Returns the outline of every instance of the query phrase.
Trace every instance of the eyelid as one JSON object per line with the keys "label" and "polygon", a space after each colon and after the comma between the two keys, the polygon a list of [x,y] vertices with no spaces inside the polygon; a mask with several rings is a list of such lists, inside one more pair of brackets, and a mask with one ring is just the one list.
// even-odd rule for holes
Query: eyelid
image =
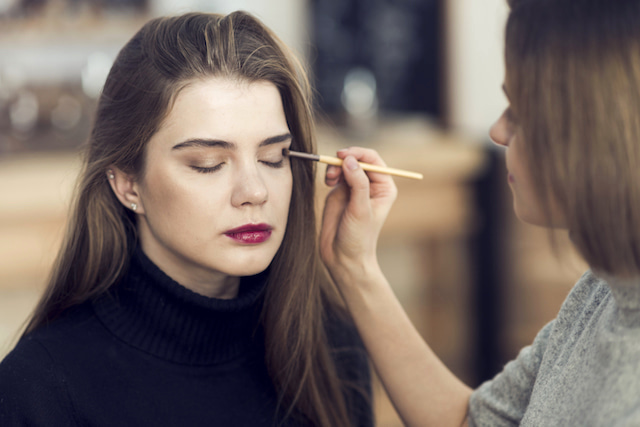
{"label": "eyelid", "polygon": [[284,166],[284,162],[285,158],[283,156],[279,161],[275,162],[265,161],[266,160],[261,160],[262,163],[270,167],[276,168],[280,168]]}
{"label": "eyelid", "polygon": [[[285,159],[282,147],[270,146],[268,151],[261,155],[258,161],[264,164],[273,167],[282,167],[284,163]],[[291,146],[287,143],[287,147]]]}
{"label": "eyelid", "polygon": [[189,166],[197,172],[202,173],[212,173],[217,171],[221,169],[225,162],[222,162],[212,167],[204,167],[193,165]]}

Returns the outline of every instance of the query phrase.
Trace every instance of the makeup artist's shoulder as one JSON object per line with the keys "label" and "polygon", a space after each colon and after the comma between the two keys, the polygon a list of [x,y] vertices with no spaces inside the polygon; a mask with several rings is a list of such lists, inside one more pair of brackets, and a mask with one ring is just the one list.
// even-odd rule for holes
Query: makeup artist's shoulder
{"label": "makeup artist's shoulder", "polygon": [[595,272],[591,270],[587,270],[577,281],[571,290],[569,296],[575,299],[584,299],[592,297],[595,295],[601,295],[610,291],[607,281],[607,277]]}
{"label": "makeup artist's shoulder", "polygon": [[570,317],[582,311],[585,306],[597,306],[607,299],[607,295],[611,292],[609,286],[605,280],[589,270],[581,276],[569,292],[562,306],[558,315],[558,319],[560,320],[566,317]]}

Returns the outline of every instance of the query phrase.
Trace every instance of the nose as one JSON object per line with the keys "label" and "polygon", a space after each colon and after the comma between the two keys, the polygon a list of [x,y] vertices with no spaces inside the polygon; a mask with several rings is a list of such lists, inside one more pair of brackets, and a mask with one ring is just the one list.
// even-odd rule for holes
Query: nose
{"label": "nose", "polygon": [[250,205],[263,205],[268,199],[268,191],[264,181],[256,167],[247,166],[237,173],[235,179],[231,202],[233,206],[238,207]]}
{"label": "nose", "polygon": [[511,130],[506,117],[506,111],[502,113],[502,114],[491,127],[489,133],[490,139],[496,144],[504,146],[508,146],[511,134]]}

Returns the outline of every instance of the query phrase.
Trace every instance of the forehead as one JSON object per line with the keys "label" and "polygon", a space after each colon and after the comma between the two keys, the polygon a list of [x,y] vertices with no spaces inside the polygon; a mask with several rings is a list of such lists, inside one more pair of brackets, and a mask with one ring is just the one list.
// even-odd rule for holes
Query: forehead
{"label": "forehead", "polygon": [[157,133],[152,140],[161,140],[169,144],[195,138],[210,139],[219,139],[238,144],[260,141],[267,137],[288,132],[288,127],[279,91],[273,83],[265,81],[250,82],[234,79],[217,77],[191,81],[177,94],[175,101]]}

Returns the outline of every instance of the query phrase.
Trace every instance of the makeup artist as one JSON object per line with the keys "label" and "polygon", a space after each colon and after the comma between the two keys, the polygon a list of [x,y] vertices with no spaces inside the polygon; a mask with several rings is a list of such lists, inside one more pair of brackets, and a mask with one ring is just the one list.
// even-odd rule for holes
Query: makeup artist
{"label": "makeup artist", "polygon": [[283,148],[313,153],[313,123],[308,82],[297,60],[266,26],[250,15],[238,12],[226,16],[195,13],[151,20],[122,48],[105,83],[86,150],[68,231],[45,292],[15,349],[0,363],[0,425],[7,426],[323,426],[372,426],[370,377],[367,355],[347,312],[338,307],[339,295],[321,268],[316,242],[314,204],[314,162],[291,162],[282,154]]}
{"label": "makeup artist", "polygon": [[342,168],[329,166],[325,182],[335,187],[327,198],[321,236],[321,255],[346,300],[377,371],[403,421],[410,426],[579,426],[640,426],[640,24],[640,0],[511,0],[506,32],[504,89],[511,104],[489,131],[493,142],[506,148],[506,160],[515,213],[524,222],[553,229],[565,229],[590,268],[575,285],[555,319],[542,328],[533,342],[492,379],[473,391],[455,377],[422,340],[395,297],[376,260],[376,238],[397,193],[390,176],[363,172],[355,160],[382,165],[382,160],[371,150],[352,148],[337,153],[344,161]]}

